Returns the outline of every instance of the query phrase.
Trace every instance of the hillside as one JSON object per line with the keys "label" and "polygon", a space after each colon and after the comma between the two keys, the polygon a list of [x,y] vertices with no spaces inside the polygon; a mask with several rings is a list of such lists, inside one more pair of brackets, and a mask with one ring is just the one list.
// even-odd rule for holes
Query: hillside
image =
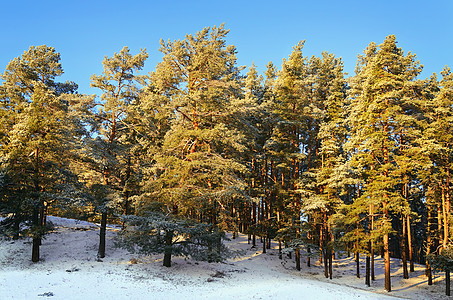
{"label": "hillside", "polygon": [[355,278],[353,262],[351,258],[344,258],[334,261],[334,280],[323,279],[323,270],[321,266],[303,267],[302,272],[297,272],[292,261],[287,258],[279,261],[276,249],[271,249],[265,254],[261,254],[261,249],[251,249],[246,237],[242,235],[237,239],[227,242],[231,248],[246,250],[244,256],[229,260],[225,263],[211,264],[180,258],[174,258],[172,268],[162,267],[162,256],[143,256],[129,253],[122,249],[115,248],[112,240],[117,230],[113,225],[108,229],[107,257],[101,261],[96,260],[98,232],[97,224],[53,217],[48,217],[55,225],[55,229],[43,242],[41,250],[42,261],[33,265],[30,260],[31,245],[29,240],[9,241],[3,239],[0,243],[0,291],[1,299],[193,299],[269,299],[278,297],[282,299],[380,299],[398,297],[414,299],[444,299],[444,284],[441,276],[435,275],[435,284],[429,288],[423,275],[424,270],[422,266],[416,266],[416,273],[411,275],[411,279],[403,280],[397,260],[392,261],[392,280],[393,292],[387,294],[383,287],[382,260],[376,257],[376,269],[377,279],[369,289],[364,284],[364,279]]}

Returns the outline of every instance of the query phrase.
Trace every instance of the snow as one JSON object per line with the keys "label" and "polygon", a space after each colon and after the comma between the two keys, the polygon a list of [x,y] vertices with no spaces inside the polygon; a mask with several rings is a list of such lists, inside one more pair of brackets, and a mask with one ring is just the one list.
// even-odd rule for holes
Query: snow
{"label": "snow", "polygon": [[411,279],[402,279],[402,272],[398,260],[392,261],[392,293],[387,293],[383,288],[382,260],[376,256],[376,280],[371,287],[366,287],[363,278],[358,279],[355,275],[355,266],[351,257],[334,260],[334,280],[325,279],[323,275],[323,267],[314,264],[309,268],[304,265],[301,271],[295,271],[294,261],[286,257],[279,259],[276,245],[265,254],[261,254],[261,249],[252,249],[246,236],[242,235],[228,242],[229,247],[246,251],[243,256],[231,259],[224,263],[215,263],[197,262],[189,259],[173,257],[171,268],[162,267],[162,255],[148,256],[129,253],[125,250],[114,247],[113,239],[119,228],[112,226],[108,227],[106,257],[99,262],[96,257],[98,244],[98,226],[92,223],[54,217],[48,217],[55,225],[55,230],[44,239],[41,248],[41,262],[31,263],[31,241],[26,239],[16,241],[0,240],[0,299],[183,299],[371,299],[393,299],[397,297],[416,299],[444,299],[444,285],[441,276],[437,275],[433,286],[427,287],[423,266],[416,266],[416,272],[410,274]]}

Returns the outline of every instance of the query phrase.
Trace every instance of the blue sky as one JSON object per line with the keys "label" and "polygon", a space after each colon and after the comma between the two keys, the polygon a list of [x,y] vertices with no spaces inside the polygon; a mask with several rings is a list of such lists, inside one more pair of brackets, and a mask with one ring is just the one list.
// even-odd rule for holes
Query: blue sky
{"label": "blue sky", "polygon": [[162,57],[158,50],[160,38],[166,40],[182,39],[187,34],[196,32],[204,27],[224,24],[230,31],[227,42],[236,46],[238,51],[238,64],[249,66],[254,62],[261,72],[269,61],[280,67],[282,59],[290,54],[294,45],[301,40],[306,40],[304,54],[308,56],[319,56],[324,50],[343,58],[346,72],[353,75],[357,57],[370,42],[381,43],[387,35],[395,34],[399,45],[406,53],[411,50],[425,67],[421,78],[429,77],[433,72],[439,73],[446,64],[453,68],[453,0],[412,1],[392,0],[369,1],[365,0],[320,1],[249,1],[245,0],[215,1],[169,1],[107,1],[87,0],[73,1],[66,0],[2,1],[0,16],[2,27],[0,54],[0,69],[2,73],[10,60],[20,55],[31,45],[46,45],[54,47],[60,52],[65,73],[60,80],[72,80],[79,84],[79,92],[88,94],[99,93],[94,89],[89,89],[90,75],[101,73],[103,58],[121,50],[123,46],[128,46],[134,54],[145,47],[150,55],[143,72],[150,72]]}

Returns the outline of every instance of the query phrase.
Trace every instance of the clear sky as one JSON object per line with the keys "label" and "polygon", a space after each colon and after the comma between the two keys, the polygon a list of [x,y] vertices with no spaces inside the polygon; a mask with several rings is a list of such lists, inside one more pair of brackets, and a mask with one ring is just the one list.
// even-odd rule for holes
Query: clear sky
{"label": "clear sky", "polygon": [[361,0],[345,0],[255,1],[241,0],[217,1],[213,0],[157,1],[112,0],[108,1],[88,0],[73,1],[69,0],[2,0],[0,15],[2,27],[0,42],[0,69],[2,73],[10,60],[20,55],[32,45],[46,45],[54,47],[61,53],[62,64],[65,74],[60,80],[72,80],[79,84],[79,92],[91,94],[100,92],[89,88],[90,75],[101,73],[103,56],[110,56],[127,45],[135,55],[141,48],[146,48],[150,56],[145,66],[144,72],[151,71],[162,56],[158,50],[160,38],[166,40],[183,39],[186,34],[195,33],[205,27],[223,24],[230,30],[226,43],[236,45],[238,52],[238,64],[248,66],[254,62],[262,72],[269,61],[280,67],[282,59],[290,54],[294,45],[301,40],[306,40],[304,54],[308,56],[319,56],[324,50],[343,58],[346,72],[353,75],[357,57],[370,42],[381,43],[387,35],[395,34],[399,45],[406,53],[411,50],[425,67],[421,78],[429,77],[433,72],[439,73],[446,64],[453,68],[453,0],[379,0],[375,1]]}

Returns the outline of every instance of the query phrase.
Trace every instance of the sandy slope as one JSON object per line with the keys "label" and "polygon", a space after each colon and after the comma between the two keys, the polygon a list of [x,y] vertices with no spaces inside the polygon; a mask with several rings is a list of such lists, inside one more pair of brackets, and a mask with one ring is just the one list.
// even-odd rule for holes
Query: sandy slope
{"label": "sandy slope", "polygon": [[406,280],[401,279],[401,269],[397,260],[393,261],[392,283],[394,292],[386,293],[383,289],[382,260],[377,257],[377,279],[370,288],[365,286],[363,278],[359,279],[355,277],[352,258],[339,259],[334,262],[334,280],[324,279],[322,267],[316,265],[309,268],[304,266],[301,272],[295,270],[293,261],[287,258],[279,261],[276,248],[269,250],[267,254],[261,254],[260,250],[251,248],[244,235],[229,242],[230,247],[247,251],[244,256],[219,264],[211,264],[180,258],[174,258],[172,268],[162,267],[162,256],[143,256],[129,253],[121,249],[114,248],[112,240],[117,229],[109,227],[107,239],[107,257],[101,262],[96,260],[98,236],[98,227],[94,224],[65,219],[49,217],[57,228],[43,242],[41,249],[42,261],[33,265],[30,260],[31,243],[27,240],[13,241],[0,240],[0,299],[209,299],[318,299],[381,299],[399,297],[414,299],[443,299],[443,281],[428,288],[422,266],[417,266],[415,274],[411,274],[413,278]]}

